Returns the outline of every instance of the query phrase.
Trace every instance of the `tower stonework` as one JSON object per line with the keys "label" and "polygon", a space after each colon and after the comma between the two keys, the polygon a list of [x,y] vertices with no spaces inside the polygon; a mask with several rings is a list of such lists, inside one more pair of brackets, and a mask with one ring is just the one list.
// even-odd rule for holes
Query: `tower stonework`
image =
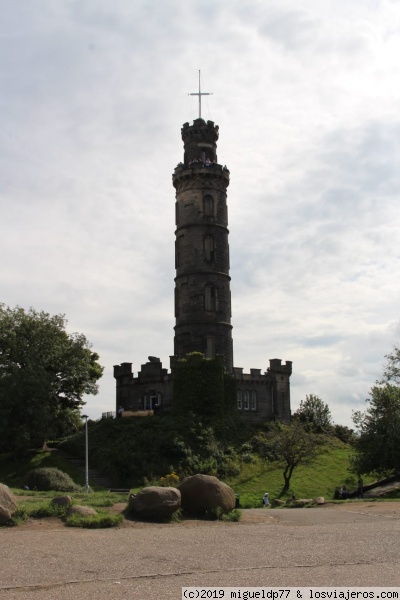
{"label": "tower stonework", "polygon": [[222,355],[227,372],[232,373],[236,381],[238,414],[246,421],[259,422],[274,419],[289,422],[291,417],[290,400],[290,379],[293,364],[288,360],[283,365],[281,359],[270,359],[268,368],[263,372],[259,368],[250,369],[250,373],[244,373],[242,368],[234,366],[231,317],[230,267],[229,260],[227,194],[229,183],[229,170],[218,162],[217,151],[219,128],[211,121],[206,121],[199,117],[190,125],[186,122],[181,130],[184,147],[184,160],[177,165],[172,176],[172,182],[176,192],[175,213],[175,316],[174,355],[170,357],[170,371],[163,367],[160,359],[151,355],[136,376],[132,371],[132,364],[127,362],[114,366],[114,376],[116,380],[116,410],[123,409],[128,416],[130,411],[139,415],[145,410],[167,411],[172,408],[174,369],[175,361],[191,352],[200,352],[210,358]]}
{"label": "tower stonework", "polygon": [[229,171],[217,162],[218,125],[199,118],[191,126],[185,122],[181,131],[184,144],[184,162],[177,166],[173,175],[173,184],[176,190],[175,265],[176,269],[175,288],[175,324],[174,354],[178,357],[184,356],[189,352],[198,351],[210,358],[220,355],[224,357],[227,372],[233,372],[233,355],[231,313],[227,202],[227,188],[229,184]]}

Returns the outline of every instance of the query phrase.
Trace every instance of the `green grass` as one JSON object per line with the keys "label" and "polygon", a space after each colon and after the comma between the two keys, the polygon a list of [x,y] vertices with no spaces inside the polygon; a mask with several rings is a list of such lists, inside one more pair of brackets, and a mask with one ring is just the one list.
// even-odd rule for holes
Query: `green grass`
{"label": "green grass", "polygon": [[30,451],[27,457],[26,457],[15,462],[8,454],[0,454],[0,482],[4,483],[10,487],[15,488],[23,488],[26,475],[30,470],[41,467],[55,467],[68,474],[74,481],[77,485],[84,485],[85,481],[84,474],[63,457],[58,451],[50,450],[46,451]]}
{"label": "green grass", "polygon": [[122,524],[124,519],[123,515],[117,514],[97,513],[99,514],[88,516],[84,516],[76,514],[70,516],[65,518],[65,523],[68,527],[95,528],[108,528],[118,526]]}
{"label": "green grass", "polygon": [[[283,499],[293,494],[298,498],[314,498],[321,495],[327,500],[332,500],[335,487],[339,487],[345,484],[351,490],[356,488],[357,476],[349,471],[349,456],[351,452],[349,445],[334,437],[326,436],[320,454],[312,465],[295,469],[291,481],[290,489]],[[283,484],[283,468],[253,455],[252,462],[242,462],[240,475],[225,480],[240,497],[240,508],[261,507],[261,500],[265,492],[269,493],[270,500],[279,497]],[[0,456],[0,481],[9,485],[17,496],[35,496],[33,505],[28,501],[27,505],[20,503],[21,509],[30,511],[36,501],[48,499],[61,494],[57,492],[41,492],[23,491],[24,476],[30,469],[41,466],[54,466],[68,473],[76,483],[82,483],[83,475],[57,452],[42,451],[31,453],[28,458],[15,463],[5,455]],[[127,494],[113,494],[105,490],[97,491],[88,493],[73,493],[74,501],[97,508],[108,507],[115,503],[128,502]],[[364,484],[371,482],[374,478],[364,477]],[[394,493],[392,498],[398,498],[400,494]]]}
{"label": "green grass", "polygon": [[73,504],[86,505],[100,510],[98,515],[88,517],[84,517],[80,515],[74,515],[68,516],[68,508],[51,504],[51,497],[60,494],[51,492],[51,496],[45,497],[42,492],[31,492],[32,498],[18,501],[18,511],[14,514],[10,525],[16,525],[23,524],[30,518],[37,519],[51,517],[61,518],[68,526],[75,527],[83,527],[100,528],[116,526],[121,524],[124,518],[122,514],[111,514],[105,509],[121,501],[120,495],[107,493],[97,492],[88,495],[84,494],[73,494]]}
{"label": "green grass", "polygon": [[[326,437],[326,441],[316,461],[310,466],[300,466],[294,470],[288,492],[282,499],[289,497],[293,494],[298,498],[314,498],[322,495],[326,500],[332,500],[335,487],[345,484],[350,490],[356,488],[357,476],[351,473],[349,469],[349,455],[351,451],[348,445],[333,437]],[[252,463],[243,463],[240,475],[226,481],[240,497],[240,507],[245,508],[261,507],[261,500],[265,492],[269,493],[270,500],[279,497],[283,486],[283,468],[277,467],[275,463],[257,458]],[[365,477],[363,482],[367,483],[373,479]]]}

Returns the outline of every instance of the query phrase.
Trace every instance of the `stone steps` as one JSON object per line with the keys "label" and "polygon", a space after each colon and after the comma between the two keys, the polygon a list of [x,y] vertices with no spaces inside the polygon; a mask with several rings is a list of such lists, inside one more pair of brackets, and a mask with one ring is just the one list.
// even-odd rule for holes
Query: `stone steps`
{"label": "stone steps", "polygon": [[[112,486],[112,482],[106,477],[102,475],[97,469],[93,468],[89,466],[88,472],[89,482],[90,486],[102,487],[110,489]],[[64,459],[66,460],[85,475],[86,475],[86,469],[85,460],[75,457],[71,456],[61,453]]]}

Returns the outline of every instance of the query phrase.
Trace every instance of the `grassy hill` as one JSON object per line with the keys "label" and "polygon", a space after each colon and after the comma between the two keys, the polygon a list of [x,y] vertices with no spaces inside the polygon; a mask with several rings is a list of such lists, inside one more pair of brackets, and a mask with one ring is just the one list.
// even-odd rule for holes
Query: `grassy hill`
{"label": "grassy hill", "polygon": [[24,459],[14,460],[9,454],[0,454],[0,482],[5,484],[13,488],[22,488],[25,483],[25,479],[26,475],[30,470],[41,467],[55,467],[66,473],[79,485],[84,485],[84,475],[72,465],[57,451],[52,450],[44,451],[45,450],[35,451],[31,450]]}
{"label": "grassy hill", "polygon": [[[349,472],[349,455],[351,451],[350,446],[334,437],[324,436],[324,441],[320,454],[314,464],[306,467],[301,466],[294,470],[289,491],[285,497],[290,497],[293,493],[298,498],[313,498],[319,496],[324,496],[326,500],[332,499],[335,487],[345,484],[349,489],[356,488],[357,476]],[[243,464],[240,473],[237,477],[229,478],[226,481],[240,497],[241,505],[245,508],[261,506],[261,500],[265,492],[269,493],[270,499],[278,497],[283,485],[282,468],[278,468],[275,464],[256,457],[251,463]]]}
{"label": "grassy hill", "polygon": [[[211,462],[208,455],[216,450],[211,446],[202,463],[191,456],[193,472],[206,472],[217,475],[232,487],[240,497],[241,507],[248,508],[261,506],[262,495],[267,491],[271,499],[278,497],[283,485],[282,468],[275,463],[261,458],[254,454],[235,452],[230,448],[227,458],[222,459],[221,455],[216,454]],[[286,497],[295,494],[298,498],[324,496],[327,500],[332,498],[335,487],[346,484],[349,489],[355,488],[357,477],[349,471],[349,462],[350,446],[333,436],[323,436],[323,442],[319,456],[313,465],[305,467],[298,467],[292,476],[290,489]],[[83,485],[83,474],[77,470],[56,451],[38,451],[30,454],[27,458],[16,462],[6,455],[0,456],[0,482],[5,483],[14,488],[22,487],[24,483],[24,476],[30,469],[41,466],[54,466],[68,473],[77,484]],[[144,446],[144,455],[133,454],[131,459],[127,453],[123,454],[122,445],[116,440],[114,426],[121,430],[121,437],[126,440],[132,433],[131,426],[126,422],[119,424],[115,422],[106,424],[106,430],[113,435],[113,441],[108,437],[101,437],[105,432],[104,426],[96,429],[97,438],[92,427],[92,444],[97,443],[94,447],[89,444],[89,464],[96,457],[96,468],[101,468],[103,456],[106,463],[113,464],[110,457],[116,453],[119,459],[128,463],[137,459],[141,461],[141,470],[146,472],[145,456],[149,455],[149,470],[154,468],[154,454],[161,451],[159,445],[153,443],[153,454],[148,451],[149,445]],[[148,481],[156,483],[158,478],[171,472],[175,467],[172,457],[168,457],[157,474],[149,472]],[[226,475],[224,476],[215,471],[222,460],[227,461],[225,465]],[[142,487],[143,480],[134,482],[128,481],[126,487]],[[75,440],[74,444],[78,450],[83,439]],[[205,436],[208,445],[213,441]],[[137,424],[132,425],[137,435]],[[230,469],[226,468],[226,464],[235,467]],[[81,449],[77,454],[83,454]],[[164,453],[166,449],[164,441]]]}

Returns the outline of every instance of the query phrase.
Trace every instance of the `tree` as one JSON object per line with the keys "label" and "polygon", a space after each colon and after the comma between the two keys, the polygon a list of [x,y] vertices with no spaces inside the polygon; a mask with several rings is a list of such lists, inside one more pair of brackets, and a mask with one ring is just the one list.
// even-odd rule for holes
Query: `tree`
{"label": "tree", "polygon": [[281,493],[282,496],[289,490],[290,482],[294,469],[301,465],[309,465],[314,461],[318,453],[319,439],[316,435],[307,431],[300,422],[295,421],[290,425],[281,425],[277,432],[272,440],[271,448],[277,459],[284,467],[283,473],[284,483]]}
{"label": "tree", "polygon": [[384,386],[377,385],[372,387],[370,394],[371,398],[367,400],[369,406],[365,412],[358,411],[353,413],[353,421],[358,431],[353,442],[355,454],[352,460],[354,470],[360,474],[374,473],[379,475],[396,474],[400,473],[400,388],[387,382]]}
{"label": "tree", "polygon": [[299,409],[292,415],[299,420],[302,424],[310,423],[315,430],[320,432],[328,428],[332,425],[332,419],[330,410],[328,405],[321,400],[317,395],[311,394],[306,396],[306,401],[301,400]]}
{"label": "tree", "polygon": [[384,368],[383,379],[378,383],[382,384],[389,383],[389,384],[400,385],[400,347],[394,347],[393,351],[387,355],[385,355],[386,360],[386,364]]}
{"label": "tree", "polygon": [[20,453],[31,447],[41,446],[45,440],[69,433],[77,425],[80,407],[86,403],[82,400],[83,394],[96,394],[98,390],[97,381],[102,375],[103,368],[98,363],[98,355],[91,351],[89,342],[83,334],[65,332],[67,322],[63,314],[52,316],[44,312],[38,312],[31,308],[27,311],[19,307],[13,309],[0,304],[0,450]]}

